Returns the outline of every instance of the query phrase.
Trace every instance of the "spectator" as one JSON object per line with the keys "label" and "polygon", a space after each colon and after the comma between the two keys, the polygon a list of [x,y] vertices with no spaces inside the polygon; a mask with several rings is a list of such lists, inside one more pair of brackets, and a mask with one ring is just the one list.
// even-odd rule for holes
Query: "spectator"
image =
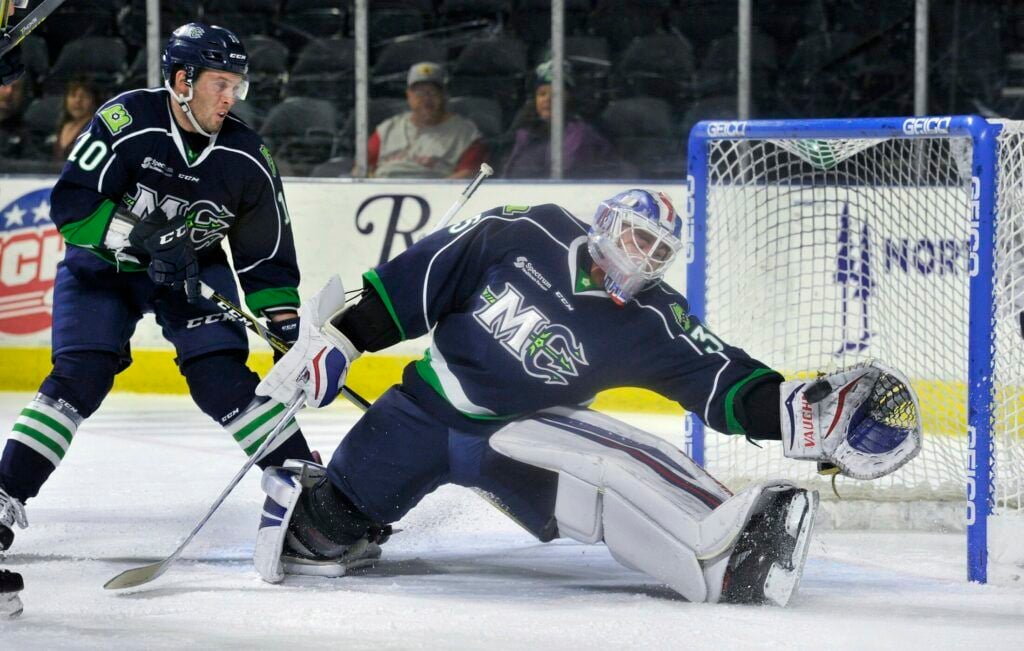
{"label": "spectator", "polygon": [[487,156],[481,133],[473,122],[459,115],[447,111],[446,104],[446,75],[443,66],[430,62],[421,62],[412,66],[408,73],[406,95],[410,110],[388,119],[378,125],[368,142],[368,165],[370,175],[380,177],[447,178],[471,178]]}
{"label": "spectator", "polygon": [[65,90],[61,113],[58,120],[56,132],[53,144],[53,156],[55,160],[63,161],[68,157],[76,139],[82,130],[90,121],[101,102],[98,89],[91,81],[83,77],[79,77],[69,80]]}
{"label": "spectator", "polygon": [[0,86],[0,159],[13,159],[22,157],[28,141],[27,132],[23,120],[23,114],[26,103],[25,77],[21,77],[8,85]]}
{"label": "spectator", "polygon": [[[534,76],[534,93],[528,99],[513,122],[514,146],[504,164],[503,175],[508,178],[545,178],[550,176],[551,168],[550,146],[551,132],[553,64],[549,61],[537,66]],[[586,178],[598,175],[617,160],[613,147],[605,138],[579,116],[571,113],[570,92],[573,85],[571,70],[567,63],[563,75],[567,110],[564,125],[563,150],[563,177],[568,178]]]}

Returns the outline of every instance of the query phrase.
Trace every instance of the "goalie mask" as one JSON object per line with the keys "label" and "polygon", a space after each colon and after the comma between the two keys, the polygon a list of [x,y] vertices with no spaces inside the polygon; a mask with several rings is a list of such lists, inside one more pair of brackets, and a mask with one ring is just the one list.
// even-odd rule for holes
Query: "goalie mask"
{"label": "goalie mask", "polygon": [[625,304],[637,293],[662,278],[682,246],[681,238],[682,221],[665,193],[633,189],[616,195],[601,203],[595,215],[588,237],[589,250],[596,263],[605,273],[604,287],[616,304]]}
{"label": "goalie mask", "polygon": [[[235,99],[242,100],[246,98],[249,86],[247,75],[249,57],[239,38],[231,31],[222,27],[193,22],[177,28],[169,39],[161,56],[161,67],[165,87],[184,112],[193,127],[202,135],[210,137],[209,133],[199,125],[192,112],[190,104],[194,95],[194,85],[201,71],[205,69],[221,71],[241,75],[241,80],[229,90]],[[188,88],[188,95],[177,94],[173,89],[175,72],[179,69],[185,70],[185,83]]]}

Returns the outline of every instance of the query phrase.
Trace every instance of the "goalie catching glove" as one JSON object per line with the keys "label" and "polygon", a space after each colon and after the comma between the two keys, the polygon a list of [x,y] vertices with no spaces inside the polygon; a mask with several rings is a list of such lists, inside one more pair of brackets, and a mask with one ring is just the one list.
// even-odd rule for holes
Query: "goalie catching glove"
{"label": "goalie catching glove", "polygon": [[781,383],[780,392],[783,448],[786,457],[834,465],[840,473],[858,479],[873,479],[892,473],[917,455],[921,448],[922,438],[919,401],[908,380],[899,372],[875,361],[836,372],[812,381],[798,380]]}
{"label": "goalie catching glove", "polygon": [[345,303],[344,289],[340,278],[336,275],[312,298],[303,304],[299,311],[299,328],[295,344],[274,366],[257,387],[256,395],[269,396],[282,403],[289,403],[297,389],[303,390],[307,405],[318,408],[332,403],[344,383],[349,366],[361,353],[345,335],[331,324],[331,319],[343,310]]}

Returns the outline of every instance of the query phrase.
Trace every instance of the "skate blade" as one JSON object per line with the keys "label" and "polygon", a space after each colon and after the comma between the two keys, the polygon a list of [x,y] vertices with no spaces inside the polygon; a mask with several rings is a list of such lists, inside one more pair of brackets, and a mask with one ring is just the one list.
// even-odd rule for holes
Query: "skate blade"
{"label": "skate blade", "polygon": [[764,586],[764,594],[767,601],[781,607],[785,607],[795,594],[799,585],[809,549],[809,544],[814,521],[818,506],[818,491],[805,492],[801,491],[794,496],[787,514],[786,530],[797,539],[790,564],[793,569],[788,570],[776,563],[769,569]]}
{"label": "skate blade", "polygon": [[345,558],[322,560],[308,559],[285,554],[281,556],[282,567],[285,574],[327,577],[328,578],[339,578],[345,576],[350,570],[374,565],[381,557],[381,547],[372,543],[367,545],[364,551],[355,558]]}

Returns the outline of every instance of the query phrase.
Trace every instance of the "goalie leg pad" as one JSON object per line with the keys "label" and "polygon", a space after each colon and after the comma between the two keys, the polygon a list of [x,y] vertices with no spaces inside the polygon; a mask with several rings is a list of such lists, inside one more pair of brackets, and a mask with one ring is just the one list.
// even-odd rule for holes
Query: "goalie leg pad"
{"label": "goalie leg pad", "polygon": [[254,565],[262,579],[270,583],[277,583],[283,580],[285,572],[281,559],[289,524],[302,491],[303,474],[317,473],[315,464],[306,463],[296,464],[290,461],[283,467],[270,467],[264,471],[261,482],[262,489],[266,495],[258,529],[254,553]]}
{"label": "goalie leg pad", "polygon": [[718,601],[729,554],[759,502],[764,486],[757,485],[733,496],[690,459],[665,441],[590,410],[556,409],[529,419],[509,424],[491,437],[490,445],[499,452],[517,460],[559,473],[555,515],[560,533],[587,544],[603,540],[615,559],[624,565],[646,573],[662,581],[691,601]]}

